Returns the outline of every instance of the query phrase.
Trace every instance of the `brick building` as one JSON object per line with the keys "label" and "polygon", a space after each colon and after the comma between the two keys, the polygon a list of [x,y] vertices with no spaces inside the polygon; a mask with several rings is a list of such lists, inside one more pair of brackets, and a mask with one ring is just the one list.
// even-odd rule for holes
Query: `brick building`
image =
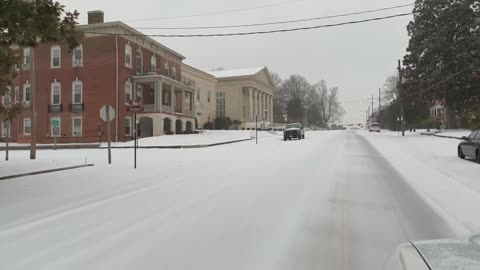
{"label": "brick building", "polygon": [[21,60],[17,70],[18,75],[13,84],[10,97],[0,97],[4,107],[11,102],[23,102],[25,109],[12,123],[2,123],[0,127],[0,138],[9,135],[11,141],[29,142],[31,129],[31,107],[34,102],[36,117],[36,134],[38,143],[52,143],[55,137],[61,143],[88,142],[96,142],[100,131],[104,142],[106,135],[106,123],[100,120],[99,111],[102,106],[109,105],[115,108],[115,118],[111,124],[111,136],[113,141],[131,140],[134,125],[131,113],[126,112],[126,104],[133,100],[140,101],[144,104],[145,111],[138,115],[137,129],[141,137],[161,135],[169,131],[176,133],[195,129],[195,82],[182,76],[182,62],[185,57],[121,22],[103,22],[103,11],[89,12],[88,24],[77,27],[85,33],[79,47],[69,51],[65,44],[43,44],[35,48],[21,48]]}

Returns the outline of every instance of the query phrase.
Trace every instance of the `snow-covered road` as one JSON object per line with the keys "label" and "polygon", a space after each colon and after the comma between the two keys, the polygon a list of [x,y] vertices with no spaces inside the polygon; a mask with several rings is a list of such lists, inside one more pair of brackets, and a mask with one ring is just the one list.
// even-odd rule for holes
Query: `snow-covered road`
{"label": "snow-covered road", "polygon": [[[167,269],[171,270],[208,269],[260,269],[351,269],[380,270],[397,245],[411,240],[452,237],[451,229],[416,194],[401,177],[376,151],[364,138],[354,132],[338,131],[334,132],[309,132],[306,140],[283,142],[279,136],[264,136],[258,146],[249,142],[204,149],[174,150],[139,150],[139,170],[130,169],[130,150],[114,150],[114,166],[98,165],[93,168],[28,177],[0,182],[0,269],[100,269]],[[101,162],[105,156],[98,156],[98,150],[77,150],[74,155],[70,150],[60,153],[77,156],[88,155],[90,161]]]}

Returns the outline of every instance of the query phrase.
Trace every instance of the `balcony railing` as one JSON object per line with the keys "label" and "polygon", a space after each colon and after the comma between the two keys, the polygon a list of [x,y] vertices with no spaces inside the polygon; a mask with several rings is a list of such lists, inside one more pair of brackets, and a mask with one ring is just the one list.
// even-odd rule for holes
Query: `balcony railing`
{"label": "balcony railing", "polygon": [[82,104],[69,104],[69,111],[75,113],[85,112],[84,111],[84,103],[80,103]]}
{"label": "balcony railing", "polygon": [[143,105],[144,109],[144,112],[156,112],[156,108],[155,104],[145,104]]}
{"label": "balcony railing", "polygon": [[57,114],[63,112],[63,108],[62,104],[53,104],[55,105],[49,104],[48,107],[48,113]]}
{"label": "balcony railing", "polygon": [[191,87],[195,88],[195,81],[183,76],[179,76],[178,73],[174,74],[168,70],[163,68],[157,68],[137,68],[136,71],[137,76],[157,75],[161,75],[172,79],[182,83]]}
{"label": "balcony railing", "polygon": [[185,113],[183,113],[187,116],[192,117],[194,116],[193,111],[185,111]]}
{"label": "balcony railing", "polygon": [[165,112],[172,112],[172,107],[167,105],[162,105],[162,111]]}

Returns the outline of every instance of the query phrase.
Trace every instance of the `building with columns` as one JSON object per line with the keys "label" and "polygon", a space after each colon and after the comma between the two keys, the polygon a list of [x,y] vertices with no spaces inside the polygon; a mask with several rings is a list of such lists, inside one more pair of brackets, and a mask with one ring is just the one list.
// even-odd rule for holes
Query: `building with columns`
{"label": "building with columns", "polygon": [[267,127],[273,123],[273,97],[275,88],[269,70],[265,67],[243,69],[214,71],[210,72],[217,79],[216,94],[216,116],[222,116],[229,117],[232,121],[237,120],[242,122],[241,128],[249,129],[255,127],[255,118],[258,117],[258,126],[263,128]]}

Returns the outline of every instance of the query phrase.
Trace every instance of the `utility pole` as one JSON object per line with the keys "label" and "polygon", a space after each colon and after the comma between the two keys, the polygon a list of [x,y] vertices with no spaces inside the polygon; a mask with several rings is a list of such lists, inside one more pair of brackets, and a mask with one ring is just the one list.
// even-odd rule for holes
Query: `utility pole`
{"label": "utility pole", "polygon": [[405,136],[405,127],[404,122],[405,124],[404,113],[404,107],[402,95],[402,77],[401,66],[401,62],[402,61],[398,60],[398,71],[399,75],[398,88],[398,93],[400,104],[400,118],[401,124],[402,136]]}
{"label": "utility pole", "polygon": [[382,128],[382,124],[381,109],[381,88],[379,88],[379,98],[378,96],[379,104],[379,109],[378,122],[381,128]]}
{"label": "utility pole", "polygon": [[368,129],[368,114],[369,110],[368,109],[365,111],[366,115],[365,122],[366,120],[365,124],[366,122],[365,129]]}
{"label": "utility pole", "polygon": [[367,113],[366,127],[368,130],[368,125],[370,113],[370,106],[368,106]]}
{"label": "utility pole", "polygon": [[371,117],[373,123],[374,106],[374,96],[372,93],[371,98],[371,102],[372,106],[371,104],[372,108],[371,106],[372,110]]}
{"label": "utility pole", "polygon": [[30,91],[31,95],[30,100],[31,104],[30,105],[30,109],[31,132],[30,136],[31,138],[30,155],[30,159],[35,161],[36,157],[36,143],[37,137],[36,120],[36,101],[35,103],[36,98],[35,75],[35,48],[31,46],[30,51],[30,55],[31,59],[30,64],[31,64],[30,69],[30,77],[31,81],[30,86]]}

